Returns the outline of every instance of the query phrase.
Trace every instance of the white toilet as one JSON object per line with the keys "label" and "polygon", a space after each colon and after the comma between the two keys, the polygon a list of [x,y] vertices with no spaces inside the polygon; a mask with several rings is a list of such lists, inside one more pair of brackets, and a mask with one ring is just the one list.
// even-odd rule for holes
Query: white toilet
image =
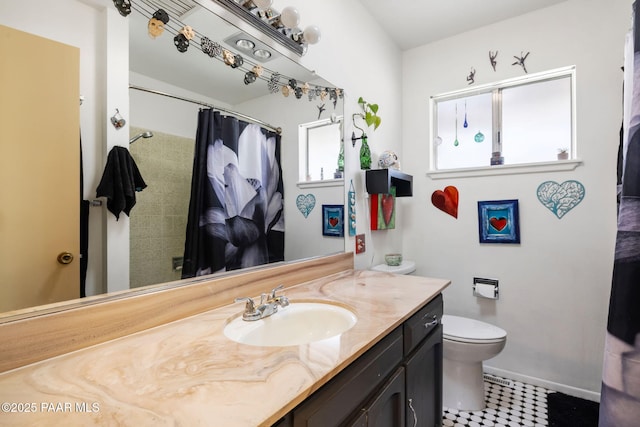
{"label": "white toilet", "polygon": [[[472,411],[485,409],[483,369],[483,361],[494,357],[500,353],[506,344],[506,331],[496,326],[480,321],[462,317],[444,314],[442,318],[443,332],[443,406],[448,408]],[[412,274],[416,269],[414,261],[403,260],[400,266],[390,266],[383,264],[373,266],[371,270],[401,274]]]}
{"label": "white toilet", "polygon": [[500,353],[506,344],[506,331],[496,326],[480,321],[462,317],[444,314],[442,318],[443,332],[443,406],[449,408],[468,411],[483,410],[485,406],[483,370],[483,361],[494,357]]}
{"label": "white toilet", "polygon": [[415,261],[406,260],[402,260],[400,265],[396,266],[390,266],[386,264],[379,264],[372,267],[371,270],[392,273],[396,274],[409,275],[416,271]]}

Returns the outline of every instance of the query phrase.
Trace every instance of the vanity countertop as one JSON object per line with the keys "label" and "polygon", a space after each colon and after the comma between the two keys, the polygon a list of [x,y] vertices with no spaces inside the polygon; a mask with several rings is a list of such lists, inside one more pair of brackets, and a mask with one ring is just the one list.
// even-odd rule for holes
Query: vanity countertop
{"label": "vanity countertop", "polygon": [[256,347],[233,342],[224,336],[223,329],[228,319],[242,312],[245,304],[235,303],[160,326],[0,374],[0,422],[3,426],[46,425],[217,426],[249,427],[270,425],[278,420],[442,291],[451,282],[447,280],[369,271],[349,270],[288,288],[281,292],[292,301],[308,299],[333,301],[348,305],[359,318],[354,327],[336,338],[298,346],[280,347]]}

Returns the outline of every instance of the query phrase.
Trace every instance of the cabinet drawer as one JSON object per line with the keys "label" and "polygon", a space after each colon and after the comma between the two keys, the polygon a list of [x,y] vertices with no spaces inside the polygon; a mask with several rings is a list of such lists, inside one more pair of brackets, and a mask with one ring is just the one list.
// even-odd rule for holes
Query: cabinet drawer
{"label": "cabinet drawer", "polygon": [[293,410],[294,427],[328,427],[340,425],[357,411],[365,401],[382,383],[402,361],[402,328],[398,327],[386,337],[345,369],[341,373]]}
{"label": "cabinet drawer", "polygon": [[404,354],[407,355],[427,336],[434,330],[435,330],[440,323],[443,312],[443,306],[442,295],[439,295],[431,301],[410,318],[403,324],[404,342]]}

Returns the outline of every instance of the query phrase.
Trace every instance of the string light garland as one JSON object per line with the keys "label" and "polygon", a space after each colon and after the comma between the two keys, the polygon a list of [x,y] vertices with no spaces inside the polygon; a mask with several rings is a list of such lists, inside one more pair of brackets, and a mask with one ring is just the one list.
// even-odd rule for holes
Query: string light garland
{"label": "string light garland", "polygon": [[344,98],[344,91],[339,88],[316,85],[312,83],[302,82],[269,69],[227,48],[223,48],[221,44],[213,40],[189,26],[170,16],[150,0],[138,0],[134,2],[127,0],[113,0],[114,4],[122,16],[127,17],[132,10],[149,20],[148,29],[150,37],[158,39],[165,31],[172,36],[174,45],[179,52],[185,53],[192,48],[196,49],[227,66],[244,72],[243,80],[246,85],[254,84],[259,80],[264,81],[270,93],[280,93],[285,97],[290,97],[298,99],[305,97],[310,101],[318,99],[325,101],[327,97],[332,101],[335,109],[338,99]]}

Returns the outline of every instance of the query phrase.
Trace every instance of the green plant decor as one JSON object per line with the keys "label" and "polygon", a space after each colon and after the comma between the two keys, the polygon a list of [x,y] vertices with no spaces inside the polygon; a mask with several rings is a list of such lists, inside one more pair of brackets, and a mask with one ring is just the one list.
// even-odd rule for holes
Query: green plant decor
{"label": "green plant decor", "polygon": [[359,96],[358,103],[362,109],[362,113],[357,113],[353,114],[354,127],[362,131],[362,134],[360,138],[355,138],[355,133],[352,137],[352,142],[355,147],[355,141],[358,139],[362,140],[360,151],[360,166],[362,170],[366,170],[370,169],[371,163],[371,153],[367,141],[367,136],[364,130],[357,126],[355,122],[355,117],[359,116],[364,120],[368,127],[373,126],[374,131],[381,125],[381,117],[377,115],[379,107],[378,105],[369,103]]}
{"label": "green plant decor", "polygon": [[371,104],[366,101],[361,97],[359,97],[358,102],[362,109],[364,114],[363,118],[369,127],[373,125],[375,130],[380,126],[381,122],[381,117],[377,115],[379,107],[377,104]]}

